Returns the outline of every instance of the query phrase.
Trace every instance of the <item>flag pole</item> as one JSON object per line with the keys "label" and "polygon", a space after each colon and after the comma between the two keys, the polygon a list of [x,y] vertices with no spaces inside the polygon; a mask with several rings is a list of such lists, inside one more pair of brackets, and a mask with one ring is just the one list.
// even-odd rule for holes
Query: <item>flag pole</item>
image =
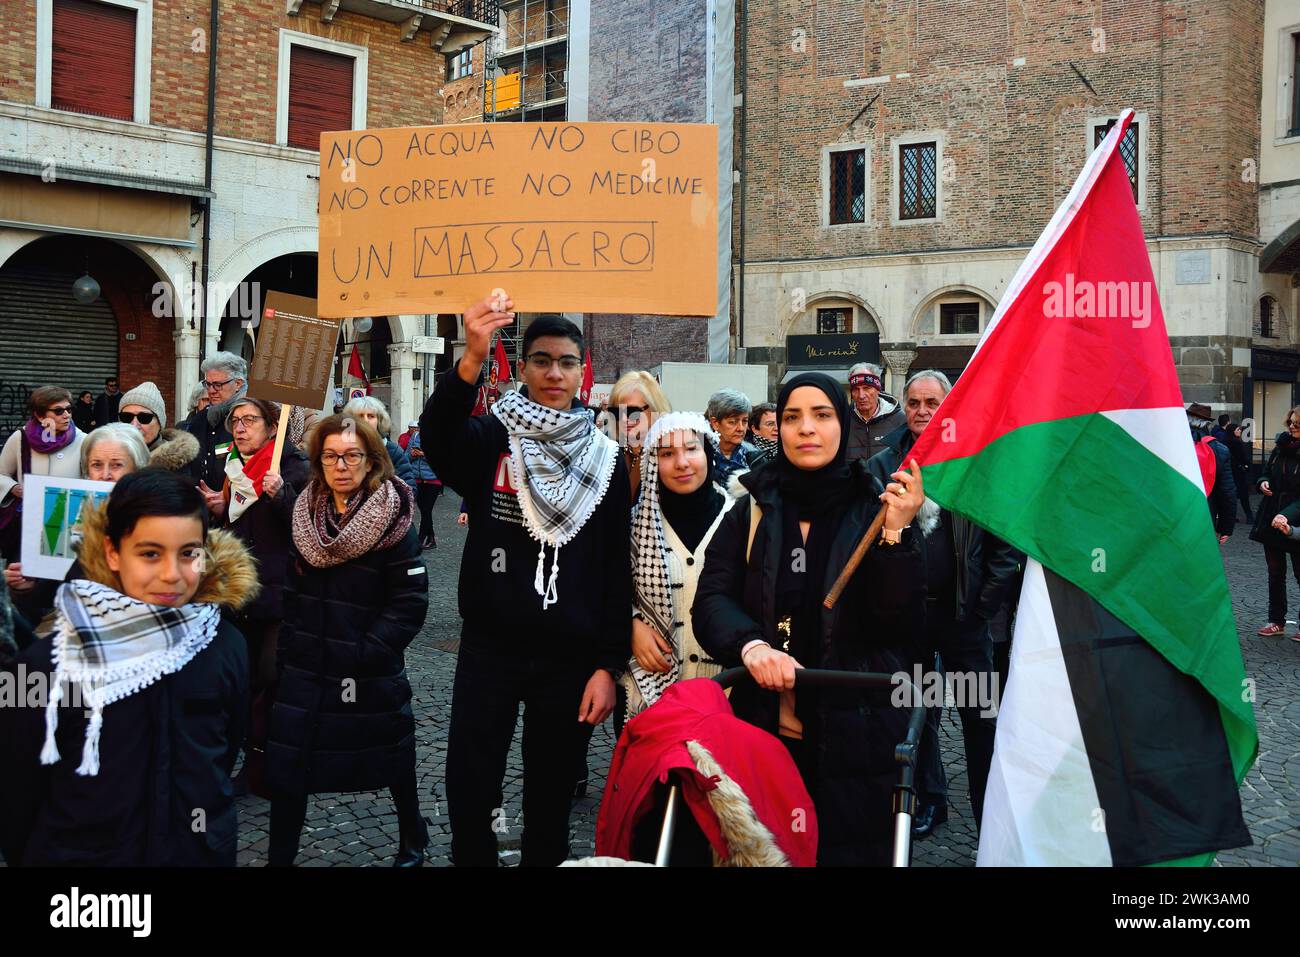
{"label": "flag pole", "polygon": [[832,609],[839,599],[854,574],[869,550],[880,535],[888,508],[883,503],[860,541],[823,602],[825,609]]}
{"label": "flag pole", "polygon": [[280,464],[288,430],[289,419],[293,406],[289,404],[283,404],[281,408],[278,426],[269,471],[279,473]]}

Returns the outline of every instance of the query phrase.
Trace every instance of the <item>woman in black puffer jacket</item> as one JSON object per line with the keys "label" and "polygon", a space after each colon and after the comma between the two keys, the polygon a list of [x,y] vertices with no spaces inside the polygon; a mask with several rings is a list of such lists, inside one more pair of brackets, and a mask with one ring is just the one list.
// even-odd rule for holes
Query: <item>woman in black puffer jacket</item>
{"label": "woman in black puffer jacket", "polygon": [[[888,865],[892,834],[891,795],[896,775],[894,747],[905,738],[908,713],[880,696],[830,689],[792,691],[796,667],[893,673],[907,671],[915,657],[911,639],[923,624],[924,574],[919,547],[908,527],[923,501],[919,471],[891,484],[883,497],[861,461],[848,464],[849,410],[842,388],[826,375],[806,373],[791,380],[779,395],[778,414],[781,447],[776,459],[737,478],[746,494],[724,517],[707,550],[692,610],[694,633],[701,646],[726,667],[744,664],[758,684],[738,685],[729,699],[737,716],[777,735],[790,751],[815,802],[819,828],[818,865]],[[868,552],[834,609],[825,610],[821,603],[881,507],[888,508],[881,541]]]}
{"label": "woman in black puffer jacket", "polygon": [[1300,406],[1288,412],[1285,432],[1278,435],[1268,462],[1255,485],[1263,496],[1250,537],[1264,546],[1268,575],[1268,622],[1257,632],[1262,636],[1274,636],[1283,634],[1286,620],[1286,561],[1289,553],[1295,578],[1300,582],[1300,542],[1289,538],[1271,525],[1279,512],[1300,500]]}
{"label": "woman in black puffer jacket", "polygon": [[296,856],[309,793],[390,789],[396,808],[401,836],[396,866],[420,866],[429,837],[420,814],[416,780],[415,725],[403,651],[426,622],[427,576],[413,523],[414,499],[409,486],[395,478],[382,439],[367,423],[337,414],[323,420],[312,430],[307,451],[313,477],[295,501],[292,524],[293,563],[284,590],[284,618],[277,648],[277,684],[266,751],[266,778],[272,797],[269,859],[272,866],[290,865]]}

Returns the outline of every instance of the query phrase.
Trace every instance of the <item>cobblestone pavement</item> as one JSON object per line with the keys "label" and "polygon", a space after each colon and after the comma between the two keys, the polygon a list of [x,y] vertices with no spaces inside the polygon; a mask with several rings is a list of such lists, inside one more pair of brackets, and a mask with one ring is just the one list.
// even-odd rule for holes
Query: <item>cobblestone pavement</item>
{"label": "cobblestone pavement", "polygon": [[[1300,642],[1254,634],[1265,619],[1267,600],[1264,564],[1261,546],[1248,540],[1246,527],[1240,525],[1223,552],[1248,676],[1256,681],[1256,712],[1261,743],[1260,758],[1242,785],[1244,814],[1255,841],[1254,846],[1218,855],[1223,866],[1297,866],[1300,857]],[[443,776],[451,691],[459,626],[456,610],[456,584],[464,530],[455,525],[455,497],[442,498],[435,512],[439,548],[425,553],[430,573],[430,604],[427,625],[407,651],[407,664],[414,695],[422,808],[430,826],[433,864],[448,866],[450,841]],[[309,809],[298,862],[300,866],[389,866],[397,845],[397,821],[387,792],[315,795]],[[977,843],[968,798],[960,726],[954,709],[943,714],[941,738],[950,792],[950,819],[929,838],[914,845],[915,866],[973,866]],[[572,849],[575,856],[592,854],[595,820],[614,743],[611,721],[595,729],[589,752],[588,796],[575,802],[572,820]],[[241,799],[240,865],[259,866],[265,863],[268,838],[268,802],[255,797]],[[517,863],[522,769],[517,733],[503,787],[509,832],[500,838],[503,864]],[[1296,633],[1300,590],[1291,579],[1288,633]]]}

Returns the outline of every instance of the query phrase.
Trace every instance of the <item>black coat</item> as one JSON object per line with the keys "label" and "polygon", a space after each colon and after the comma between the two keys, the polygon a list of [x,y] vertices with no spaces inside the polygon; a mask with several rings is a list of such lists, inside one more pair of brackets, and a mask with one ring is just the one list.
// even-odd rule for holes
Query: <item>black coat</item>
{"label": "black coat", "polygon": [[179,426],[199,440],[200,450],[193,466],[193,472],[198,480],[205,481],[209,488],[219,490],[226,478],[225,467],[228,454],[234,439],[225,426],[224,417],[208,414],[217,408],[211,406],[207,409],[197,410]]}
{"label": "black coat", "polygon": [[[1215,457],[1216,463],[1215,483],[1206,495],[1213,524],[1218,535],[1231,535],[1236,524],[1237,496],[1236,483],[1233,474],[1233,465],[1230,451],[1224,443],[1216,439],[1208,444]],[[1200,441],[1199,434],[1193,431],[1193,441]]]}
{"label": "black coat", "polygon": [[[9,864],[48,866],[235,866],[237,845],[237,812],[230,777],[247,725],[249,682],[246,643],[238,630],[223,620],[213,641],[181,670],[106,708],[100,743],[101,766],[97,776],[77,775],[87,720],[82,708],[61,707],[56,737],[62,760],[48,767],[38,761],[44,738],[44,708],[5,708],[0,779],[4,780],[3,850]],[[17,659],[28,673],[52,674],[51,640],[37,640]]]}
{"label": "black coat", "polygon": [[122,393],[118,392],[110,396],[102,392],[95,400],[93,406],[93,416],[97,426],[117,422],[119,409]]}
{"label": "black coat", "polygon": [[1277,513],[1300,500],[1300,443],[1292,442],[1287,433],[1279,433],[1268,461],[1256,482],[1256,489],[1262,492],[1260,485],[1267,480],[1272,495],[1262,495],[1250,538],[1267,546],[1279,548],[1292,553],[1300,553],[1300,541],[1290,539],[1270,526]]}
{"label": "black coat", "polygon": [[411,704],[412,692],[405,672],[404,650],[426,622],[428,581],[414,524],[400,542],[386,550],[370,552],[345,563],[324,569],[312,567],[295,550],[284,590],[284,618],[277,645],[278,682],[266,752],[267,780],[271,789],[293,794],[369,790],[387,787],[415,768],[415,724]]}
{"label": "black coat", "polygon": [[[105,708],[100,744],[100,772],[94,776],[77,776],[87,719],[82,707],[61,707],[56,735],[61,759],[49,767],[38,762],[45,734],[44,707],[0,707],[0,847],[10,864],[133,866],[234,866],[236,859],[237,815],[230,774],[246,733],[249,710],[249,667],[245,638],[225,619],[211,642],[180,670]],[[208,535],[208,559],[194,602],[214,602],[228,612],[240,608],[257,589],[256,570],[242,545],[226,532],[215,530]],[[102,509],[83,521],[81,577],[121,590],[120,579],[108,568],[103,545],[107,517]],[[28,673],[51,673],[51,641],[43,637],[0,665],[10,671],[20,663]]]}
{"label": "black coat", "polygon": [[[945,510],[945,517],[951,522],[957,567],[956,594],[957,621],[991,621],[1018,589],[1019,568],[1025,558],[1022,553],[964,517]],[[889,477],[902,467],[903,457],[916,440],[907,425],[885,436],[882,440],[883,449],[868,461],[867,470],[883,486],[893,480]]]}
{"label": "black coat", "polygon": [[262,495],[242,513],[237,521],[229,522],[229,511],[224,519],[225,525],[245,546],[257,562],[261,589],[256,598],[241,610],[239,622],[278,620],[282,618],[283,610],[282,594],[291,558],[291,528],[293,507],[297,496],[310,479],[310,467],[305,455],[290,444],[286,444],[282,453],[280,473],[285,484],[275,496]]}
{"label": "black coat", "polygon": [[[909,712],[891,706],[887,696],[824,690],[818,696],[817,723],[821,730],[818,740],[805,737],[805,746],[816,751],[816,780],[806,781],[816,806],[820,832],[818,858],[820,864],[851,865],[887,863],[892,842],[891,793],[898,777],[893,748],[905,738]],[[740,484],[751,493],[763,512],[746,562],[752,495],[745,496],[725,515],[708,548],[692,611],[695,636],[705,650],[726,667],[739,666],[742,647],[756,637],[780,648],[775,605],[780,564],[789,559],[782,549],[783,508],[776,470],[767,468],[741,476]],[[923,571],[917,539],[907,530],[898,546],[872,546],[835,608],[821,612],[821,668],[866,672],[910,672],[914,641],[923,624]],[[824,586],[828,592],[878,510],[878,489],[859,461],[851,466],[863,492],[844,510],[831,547]],[[746,681],[735,688],[730,699],[736,715],[776,735],[779,721],[779,696]]]}

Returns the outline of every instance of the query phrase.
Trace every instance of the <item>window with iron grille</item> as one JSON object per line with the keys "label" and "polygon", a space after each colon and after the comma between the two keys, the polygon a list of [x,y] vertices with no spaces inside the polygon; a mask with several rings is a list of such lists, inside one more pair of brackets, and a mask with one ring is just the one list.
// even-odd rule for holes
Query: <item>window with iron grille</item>
{"label": "window with iron grille", "polygon": [[[1139,123],[1135,121],[1130,124],[1119,146],[1119,150],[1129,177],[1135,203],[1140,203],[1139,186]],[[1095,127],[1094,148],[1102,142],[1109,131],[1118,121],[1113,119]]]}
{"label": "window with iron grille", "polygon": [[818,308],[817,313],[817,334],[847,334],[852,332],[852,312],[850,308],[844,307],[837,308]]}
{"label": "window with iron grille", "polygon": [[978,335],[980,330],[980,302],[955,302],[939,304],[939,335]]}
{"label": "window with iron grille", "polygon": [[1300,33],[1292,35],[1293,45],[1293,59],[1291,75],[1292,94],[1291,117],[1289,136],[1300,136]]}
{"label": "window with iron grille", "polygon": [[899,220],[906,220],[936,218],[937,214],[937,142],[902,144],[899,149]]}
{"label": "window with iron grille", "polygon": [[447,55],[446,60],[446,78],[448,82],[468,76],[472,73],[472,47],[468,47],[459,53]]}
{"label": "window with iron grille", "polygon": [[1260,298],[1260,336],[1264,338],[1276,338],[1274,301],[1271,297],[1265,296]]}
{"label": "window with iron grille", "polygon": [[829,185],[830,189],[828,222],[832,225],[864,223],[866,219],[866,200],[865,183],[866,149],[833,150],[829,155],[830,169]]}

